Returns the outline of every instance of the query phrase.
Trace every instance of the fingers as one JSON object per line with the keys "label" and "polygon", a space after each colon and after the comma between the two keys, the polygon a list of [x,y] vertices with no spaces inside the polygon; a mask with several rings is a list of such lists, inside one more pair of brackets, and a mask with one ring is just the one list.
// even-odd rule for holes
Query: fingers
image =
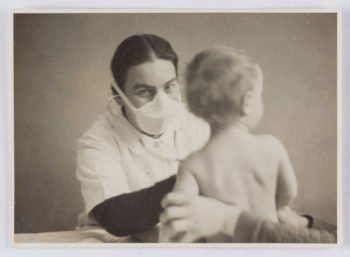
{"label": "fingers", "polygon": [[189,231],[190,225],[187,219],[179,219],[178,220],[174,220],[168,223],[163,227],[165,232],[170,235],[173,236],[177,235],[180,233]]}
{"label": "fingers", "polygon": [[162,199],[161,204],[163,208],[165,208],[170,205],[183,205],[188,203],[189,201],[189,199],[185,194],[177,192],[172,192],[170,193],[169,193]]}
{"label": "fingers", "polygon": [[174,220],[168,223],[162,227],[162,231],[163,235],[166,235],[168,241],[163,241],[166,242],[170,242],[187,243],[195,241],[198,237],[199,236],[196,237],[194,233],[191,232],[191,226],[189,221],[185,219],[180,219],[182,220]]}
{"label": "fingers", "polygon": [[190,242],[191,235],[190,237],[189,233],[184,232],[180,232],[178,233],[174,236],[171,238],[171,242],[182,243],[192,242],[191,240]]}
{"label": "fingers", "polygon": [[188,214],[188,209],[184,207],[170,206],[172,207],[168,207],[161,213],[160,217],[160,221],[163,223],[168,222],[169,220],[185,218]]}
{"label": "fingers", "polygon": [[183,193],[179,192],[171,192],[165,196],[162,200],[161,204],[164,209],[160,216],[160,221],[162,225],[163,233],[167,237],[169,238],[171,242],[192,242],[194,238],[189,231],[191,231],[192,222],[189,218],[190,204],[191,199]]}
{"label": "fingers", "polygon": [[180,237],[179,235],[176,239],[176,242],[183,243],[190,243],[195,241],[196,239],[197,241],[197,237],[193,237],[195,236],[191,233],[183,233],[183,235],[182,233]]}

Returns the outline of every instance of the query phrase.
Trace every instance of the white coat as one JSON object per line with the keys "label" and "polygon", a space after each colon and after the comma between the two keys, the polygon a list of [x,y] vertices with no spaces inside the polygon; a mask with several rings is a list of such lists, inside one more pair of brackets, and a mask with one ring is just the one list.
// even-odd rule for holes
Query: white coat
{"label": "white coat", "polygon": [[124,116],[119,105],[112,101],[110,108],[95,121],[91,127],[79,140],[77,152],[77,177],[81,185],[81,190],[85,205],[84,211],[80,216],[79,226],[95,223],[86,215],[97,205],[107,199],[121,194],[128,193],[152,186],[156,183],[176,174],[179,166],[179,160],[183,160],[191,153],[202,148],[209,138],[210,130],[207,124],[184,109],[178,121],[157,140],[141,133],[132,126]]}

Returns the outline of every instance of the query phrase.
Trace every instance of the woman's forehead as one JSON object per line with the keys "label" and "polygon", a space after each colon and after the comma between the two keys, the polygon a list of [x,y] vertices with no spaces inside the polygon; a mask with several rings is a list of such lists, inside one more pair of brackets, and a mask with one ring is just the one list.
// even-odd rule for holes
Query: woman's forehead
{"label": "woman's forehead", "polygon": [[154,59],[156,60],[147,62],[131,67],[128,72],[125,84],[125,90],[126,90],[136,84],[153,86],[160,87],[171,80],[176,78],[176,71],[174,66],[172,62],[168,60],[158,59]]}

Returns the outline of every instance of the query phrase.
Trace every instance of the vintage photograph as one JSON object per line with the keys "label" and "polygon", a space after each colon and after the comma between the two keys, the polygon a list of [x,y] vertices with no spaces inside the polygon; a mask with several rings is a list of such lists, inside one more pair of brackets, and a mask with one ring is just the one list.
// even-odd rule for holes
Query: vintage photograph
{"label": "vintage photograph", "polygon": [[14,125],[13,216],[13,244],[17,246],[29,244],[43,246],[53,244],[87,245],[111,243],[116,246],[151,243],[155,246],[220,245],[233,247],[239,244],[298,244],[339,244],[341,200],[339,174],[339,57],[339,12],[322,10],[254,12],[216,11],[98,11],[57,11],[13,11],[13,90]]}

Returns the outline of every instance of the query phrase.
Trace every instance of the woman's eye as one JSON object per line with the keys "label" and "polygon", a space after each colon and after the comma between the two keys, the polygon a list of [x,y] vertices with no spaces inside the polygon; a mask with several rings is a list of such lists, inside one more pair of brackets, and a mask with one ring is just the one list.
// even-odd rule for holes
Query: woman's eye
{"label": "woman's eye", "polygon": [[143,97],[147,97],[152,95],[152,91],[147,89],[145,89],[137,91],[137,95]]}
{"label": "woman's eye", "polygon": [[165,86],[164,89],[166,92],[170,92],[174,90],[176,88],[177,84],[178,83],[172,82],[174,83],[171,83]]}

